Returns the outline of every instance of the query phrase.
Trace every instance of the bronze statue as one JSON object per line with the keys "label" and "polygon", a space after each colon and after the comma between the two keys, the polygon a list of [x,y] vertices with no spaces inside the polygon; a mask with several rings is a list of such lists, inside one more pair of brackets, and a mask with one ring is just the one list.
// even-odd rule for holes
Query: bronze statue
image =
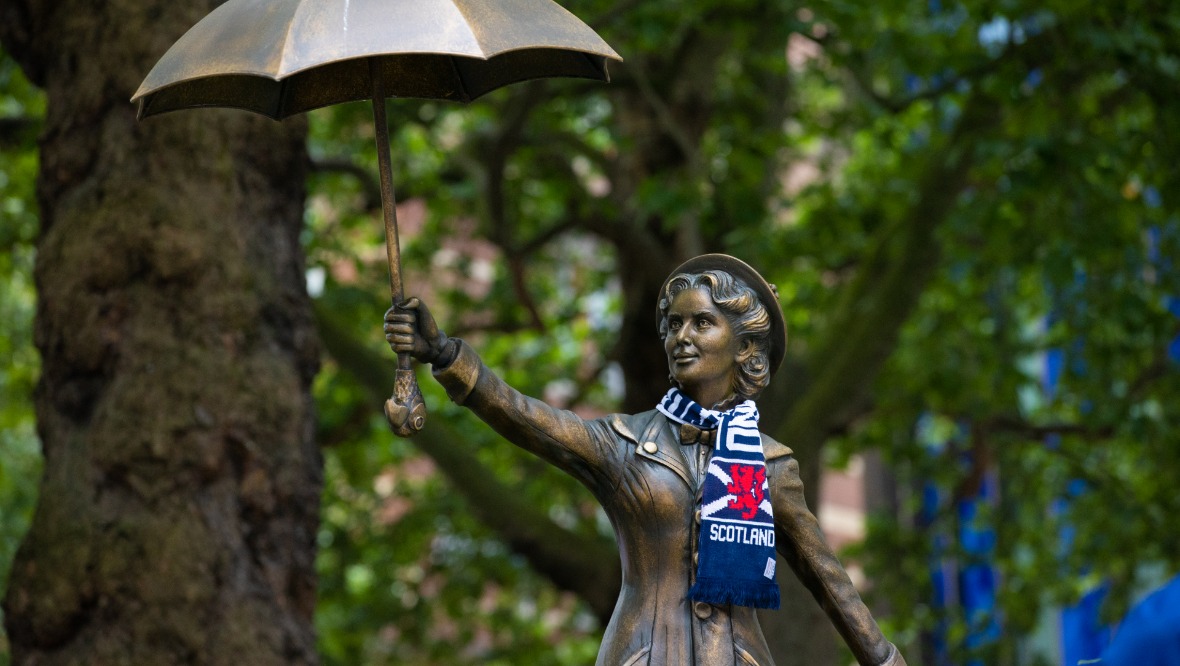
{"label": "bronze statue", "polygon": [[897,648],[885,639],[806,506],[797,463],[790,448],[758,432],[755,398],[766,387],[785,354],[786,329],[776,292],[754,269],[732,256],[702,255],[681,265],[664,284],[658,305],[658,324],[674,386],[655,410],[633,415],[616,414],[589,421],[521,394],[491,372],[468,345],[441,332],[424,304],[414,298],[386,313],[384,329],[392,349],[433,365],[433,373],[455,403],[466,406],[508,440],[559,467],[590,488],[613,524],[621,552],[623,576],[621,592],[598,654],[598,666],[772,665],[754,608],[779,606],[773,554],[776,549],[823,607],[861,665],[905,665]]}

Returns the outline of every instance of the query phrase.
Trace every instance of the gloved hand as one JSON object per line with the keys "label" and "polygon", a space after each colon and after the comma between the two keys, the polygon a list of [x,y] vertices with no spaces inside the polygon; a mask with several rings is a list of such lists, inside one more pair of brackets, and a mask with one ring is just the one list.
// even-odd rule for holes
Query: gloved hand
{"label": "gloved hand", "polygon": [[393,306],[385,313],[384,322],[385,337],[393,351],[399,353],[408,353],[420,363],[435,363],[447,347],[449,339],[438,327],[436,322],[426,305],[419,298],[413,297],[400,304]]}

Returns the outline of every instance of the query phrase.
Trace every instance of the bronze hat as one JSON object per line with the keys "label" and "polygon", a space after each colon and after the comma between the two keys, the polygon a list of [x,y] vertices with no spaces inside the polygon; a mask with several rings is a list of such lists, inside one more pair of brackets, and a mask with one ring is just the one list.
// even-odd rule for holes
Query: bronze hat
{"label": "bronze hat", "polygon": [[[669,274],[661,287],[659,298],[663,298],[669,282],[677,275],[699,273],[712,270],[725,272],[739,279],[755,291],[770,317],[770,333],[769,369],[772,375],[781,365],[785,356],[787,336],[785,319],[776,288],[765,280],[754,268],[737,258],[726,254],[715,253],[697,256],[685,262]],[[662,316],[657,303],[657,327],[662,321]]]}

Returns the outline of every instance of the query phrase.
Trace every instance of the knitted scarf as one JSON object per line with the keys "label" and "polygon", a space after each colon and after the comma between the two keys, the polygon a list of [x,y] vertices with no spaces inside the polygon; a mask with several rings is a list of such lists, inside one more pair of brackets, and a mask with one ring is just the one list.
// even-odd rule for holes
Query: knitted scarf
{"label": "knitted scarf", "polygon": [[765,459],[758,427],[759,414],[754,402],[749,399],[724,412],[704,409],[676,388],[671,388],[657,406],[658,410],[677,423],[694,425],[703,430],[715,430],[714,447],[700,494],[698,507],[701,515],[696,582],[689,591],[690,599],[716,604],[733,604],[758,608],[779,608],[779,590],[775,580],[775,533]]}

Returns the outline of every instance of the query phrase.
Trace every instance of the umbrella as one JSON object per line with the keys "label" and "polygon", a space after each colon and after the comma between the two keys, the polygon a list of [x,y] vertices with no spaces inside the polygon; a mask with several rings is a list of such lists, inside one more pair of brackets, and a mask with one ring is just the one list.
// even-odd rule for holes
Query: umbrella
{"label": "umbrella", "polygon": [[[392,303],[396,306],[404,300],[385,102],[388,96],[468,101],[513,82],[556,76],[608,80],[606,60],[622,60],[593,30],[551,0],[228,0],[195,25],[162,56],[131,99],[139,104],[139,118],[185,108],[234,107],[262,114],[277,120],[319,107],[369,98],[373,104]],[[426,411],[407,355],[399,355],[394,391],[384,409],[396,434],[407,437],[424,427]]]}

